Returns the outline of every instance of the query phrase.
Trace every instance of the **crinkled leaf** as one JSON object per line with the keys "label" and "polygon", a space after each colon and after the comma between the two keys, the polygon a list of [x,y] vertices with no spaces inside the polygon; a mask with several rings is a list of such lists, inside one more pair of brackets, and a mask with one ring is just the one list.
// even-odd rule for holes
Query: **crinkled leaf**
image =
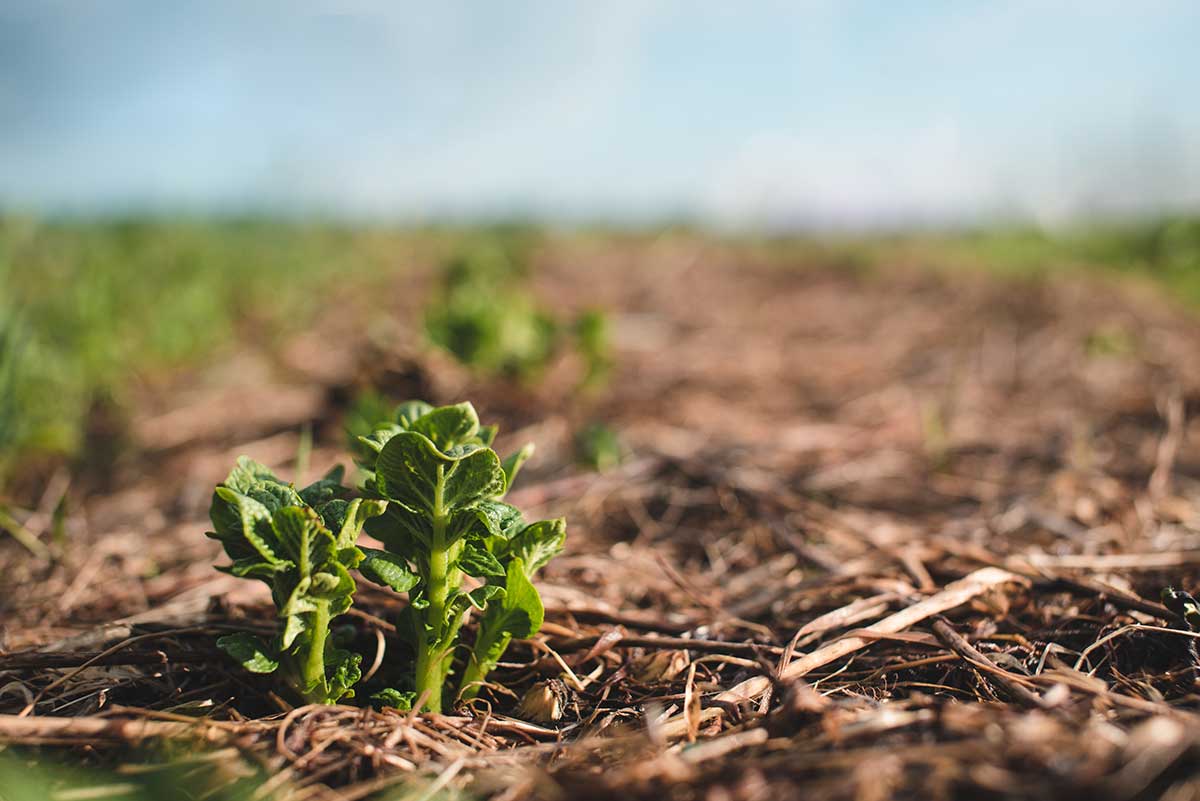
{"label": "crinkled leaf", "polygon": [[453,517],[448,532],[450,541],[454,541],[462,537],[478,538],[482,539],[495,538],[506,540],[520,531],[525,525],[519,510],[512,506],[501,501],[483,500],[471,506],[468,514],[463,514]]}
{"label": "crinkled leaf", "polygon": [[457,562],[457,567],[468,575],[481,578],[505,576],[505,570],[503,566],[490,551],[475,542],[467,542]]}
{"label": "crinkled leaf", "polygon": [[394,415],[395,421],[402,428],[407,429],[417,420],[435,409],[433,406],[425,401],[415,400],[411,400],[400,404],[397,408]]}
{"label": "crinkled leaf", "polygon": [[469,443],[475,437],[479,429],[479,419],[473,406],[469,402],[433,409],[409,424],[408,430],[426,436],[440,451],[447,452],[453,447]]}
{"label": "crinkled leaf", "polygon": [[406,592],[416,586],[420,579],[418,575],[412,571],[407,561],[401,557],[386,551],[363,548],[365,558],[357,569],[369,580],[388,587],[397,592]]}
{"label": "crinkled leaf", "polygon": [[261,579],[270,583],[275,575],[292,568],[293,564],[289,561],[277,562],[267,562],[256,556],[234,560],[233,564],[227,567],[218,566],[218,570],[228,573],[237,577]]}
{"label": "crinkled leaf", "polygon": [[544,609],[536,590],[526,577],[526,570],[520,558],[513,558],[509,563],[504,588],[495,590],[490,602],[486,599],[487,609],[483,617],[471,655],[471,667],[477,680],[461,687],[460,692],[464,698],[472,698],[479,690],[479,683],[496,665],[513,638],[529,637],[540,629],[544,616]]}
{"label": "crinkled leaf", "polygon": [[273,513],[285,507],[305,505],[303,501],[293,487],[280,483],[265,482],[251,489],[245,494],[256,500]]}
{"label": "crinkled leaf", "polygon": [[439,469],[443,476],[442,513],[452,513],[482,500],[495,498],[504,493],[505,479],[497,455],[489,449],[480,448],[457,458],[448,456],[437,449],[427,437],[413,432],[402,432],[391,439],[380,453],[376,469],[379,488],[387,498],[402,501],[405,506],[429,518],[433,517]]}
{"label": "crinkled leaf", "polygon": [[367,520],[382,514],[386,508],[386,502],[368,499],[355,499],[351,501],[336,499],[321,505],[318,510],[326,527],[335,534],[336,545],[340,549],[347,549],[355,544]]}
{"label": "crinkled leaf", "polygon": [[368,471],[374,471],[377,458],[379,454],[388,441],[397,434],[405,430],[402,426],[388,423],[378,427],[368,435],[356,437],[352,444],[352,453],[357,465]]}
{"label": "crinkled leaf", "polygon": [[479,449],[458,460],[453,470],[447,471],[444,489],[444,501],[449,509],[463,509],[475,505],[478,501],[494,499],[503,495],[505,490],[505,479],[499,460],[495,452],[489,449]]}
{"label": "crinkled leaf", "polygon": [[275,512],[273,522],[277,535],[285,553],[298,567],[302,576],[311,573],[327,562],[336,552],[336,542],[332,534],[323,524],[318,514],[309,507],[289,506]]}
{"label": "crinkled leaf", "polygon": [[310,613],[316,611],[317,606],[310,592],[313,580],[310,575],[302,578],[292,587],[283,604],[279,606],[281,617],[290,617]]}
{"label": "crinkled leaf", "polygon": [[341,698],[353,698],[355,693],[352,688],[361,678],[361,655],[337,648],[327,648],[325,655],[327,697],[329,702],[335,702]]}
{"label": "crinkled leaf", "polygon": [[326,502],[316,507],[323,523],[331,532],[335,532],[335,537],[338,541],[338,545],[341,546],[341,540],[340,533],[350,514],[351,503],[358,503],[358,500],[350,501],[335,499]]}
{"label": "crinkled leaf", "polygon": [[411,691],[404,692],[391,688],[386,688],[371,695],[370,700],[378,707],[387,707],[403,711],[410,711],[416,699],[416,693]]}
{"label": "crinkled leaf", "polygon": [[229,488],[218,486],[215,491],[211,516],[220,536],[224,528],[229,534],[221,537],[231,558],[238,559],[255,552],[266,561],[274,563],[282,561],[284,556],[271,522],[271,515],[268,509],[256,500]]}
{"label": "crinkled leaf", "polygon": [[304,503],[313,507],[318,507],[345,493],[345,488],[342,484],[344,477],[344,468],[340,464],[329,471],[324,477],[302,489],[297,493]]}
{"label": "crinkled leaf", "polygon": [[432,527],[430,519],[426,516],[405,508],[400,504],[388,501],[388,507],[384,515],[366,521],[364,530],[373,537],[383,542],[389,551],[414,560],[427,548],[432,536]]}
{"label": "crinkled leaf", "polygon": [[355,584],[346,567],[336,561],[332,561],[320,572],[313,575],[313,580],[308,592],[311,597],[333,602],[330,612],[335,615],[343,612],[342,601],[348,608],[350,597],[354,594]]}
{"label": "crinkled leaf", "polygon": [[521,560],[527,576],[531,577],[562,550],[566,535],[565,519],[560,519],[536,522],[527,526],[509,541],[506,553]]}
{"label": "crinkled leaf", "polygon": [[264,465],[243,455],[238,457],[233,469],[221,484],[242,494],[248,494],[265,483],[282,484],[272,471]]}
{"label": "crinkled leaf", "polygon": [[258,638],[245,632],[240,632],[223,636],[217,639],[217,646],[247,670],[254,673],[263,674],[273,673],[279,666],[278,660]]}
{"label": "crinkled leaf", "polygon": [[490,600],[504,592],[504,588],[495,584],[486,584],[476,588],[465,595],[466,600],[475,608],[481,610],[485,609]]}
{"label": "crinkled leaf", "polygon": [[501,501],[482,501],[474,507],[477,517],[484,524],[489,535],[509,539],[524,528],[524,520],[522,514],[518,508]]}

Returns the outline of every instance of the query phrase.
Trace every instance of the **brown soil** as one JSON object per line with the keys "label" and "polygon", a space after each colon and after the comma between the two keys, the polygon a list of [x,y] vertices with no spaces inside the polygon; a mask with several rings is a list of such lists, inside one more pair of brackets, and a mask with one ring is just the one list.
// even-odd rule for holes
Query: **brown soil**
{"label": "brown soil", "polygon": [[[146,400],[132,427],[141,445],[107,474],[74,480],[70,515],[56,528],[53,510],[66,482],[61,476],[23,523],[57,555],[39,560],[10,540],[0,544],[0,567],[8,591],[0,600],[0,741],[60,747],[94,762],[128,761],[134,741],[200,737],[276,774],[280,797],[357,799],[403,782],[425,781],[493,798],[773,799],[777,798],[1200,798],[1200,725],[1196,654],[1185,623],[1157,602],[1163,586],[1196,588],[1200,568],[1200,324],[1156,293],[1073,277],[1032,283],[897,265],[870,271],[783,263],[734,248],[666,238],[644,243],[555,242],[539,255],[538,293],[566,309],[606,306],[615,326],[617,368],[609,388],[587,396],[575,391],[580,367],[566,354],[534,389],[479,380],[419,344],[417,317],[429,276],[421,269],[363,314],[332,317],[274,354],[253,347]],[[204,536],[209,491],[242,452],[292,475],[303,428],[314,432],[309,479],[344,456],[341,418],[348,400],[362,386],[443,403],[471,398],[484,419],[502,423],[502,446],[533,439],[540,452],[511,498],[533,515],[566,514],[569,548],[540,579],[549,621],[536,642],[515,644],[483,704],[445,716],[416,716],[346,707],[296,709],[226,663],[211,642],[222,629],[265,626],[269,609],[257,586],[212,571],[220,550]],[[383,648],[380,677],[406,659],[389,626],[402,600],[362,586],[353,624],[366,667]],[[573,466],[572,433],[593,419],[618,429],[630,454],[623,466],[599,476]],[[547,724],[520,719],[516,699],[537,681],[561,678],[568,665],[563,719]]]}

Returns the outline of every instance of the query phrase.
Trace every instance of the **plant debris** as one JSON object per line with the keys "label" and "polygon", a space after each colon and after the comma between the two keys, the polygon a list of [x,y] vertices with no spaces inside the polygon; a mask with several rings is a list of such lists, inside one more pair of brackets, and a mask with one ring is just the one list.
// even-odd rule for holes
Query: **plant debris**
{"label": "plant debris", "polygon": [[[257,431],[250,395],[237,437],[197,436],[127,462],[99,491],[76,479],[62,541],[51,541],[47,509],[14,510],[14,520],[56,554],[43,560],[13,541],[0,548],[9,593],[0,602],[0,738],[26,758],[46,750],[92,764],[127,766],[149,742],[232,750],[269,776],[258,797],[354,800],[401,786],[500,799],[772,799],[1027,798],[1184,799],[1200,794],[1200,703],[1192,606],[1183,595],[1200,587],[1199,324],[1156,294],[1074,278],[1019,283],[971,273],[934,273],[901,265],[868,274],[815,266],[787,270],[757,251],[667,238],[605,250],[551,242],[538,255],[537,292],[560,309],[609,308],[613,362],[605,392],[580,400],[575,367],[551,363],[536,387],[491,383],[422,348],[419,326],[381,352],[379,342],[342,343],[362,356],[360,379],[397,398],[422,395],[443,404],[469,397],[518,442],[535,441],[540,455],[505,500],[540,517],[566,516],[573,535],[538,580],[546,621],[533,637],[514,640],[475,699],[437,714],[349,705],[296,705],[213,648],[214,637],[241,631],[269,638],[275,631],[272,603],[255,584],[213,574],[214,544],[203,538],[209,490],[238,452],[253,453],[274,470],[293,470],[303,425],[312,424],[311,466],[321,469],[337,461],[347,387],[325,386],[326,406],[286,425],[264,405]],[[343,647],[363,658],[358,703],[385,686],[391,665],[412,665],[412,648],[395,628],[405,597],[360,581]],[[594,418],[618,431],[628,456],[599,474],[574,467],[577,427]],[[1101,325],[1128,331],[1138,349],[1098,349],[1088,343]],[[254,398],[315,386],[320,373],[280,373],[280,387],[258,387]],[[152,403],[160,411],[188,407],[193,388],[185,380]],[[421,300],[403,292],[394,310],[400,320],[417,320]]]}

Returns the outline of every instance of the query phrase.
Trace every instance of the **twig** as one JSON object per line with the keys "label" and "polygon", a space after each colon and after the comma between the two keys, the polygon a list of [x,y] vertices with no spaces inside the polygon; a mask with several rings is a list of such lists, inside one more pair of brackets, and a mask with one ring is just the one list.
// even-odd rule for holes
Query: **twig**
{"label": "twig", "polygon": [[[709,653],[738,653],[752,655],[760,653],[779,655],[785,651],[779,646],[749,642],[735,642],[674,637],[631,637],[625,636],[618,639],[611,647],[637,647],[654,649],[687,650]],[[590,648],[600,641],[604,635],[548,641],[557,651],[567,652]]]}
{"label": "twig", "polygon": [[[1025,579],[999,568],[987,567],[978,570],[951,584],[935,595],[902,610],[878,622],[867,631],[879,634],[892,634],[900,632],[929,617],[946,612],[997,586],[1007,583],[1024,583]],[[851,636],[838,640],[797,660],[780,672],[779,680],[788,681],[802,677],[815,669],[868,646],[874,640],[861,636]],[[770,688],[771,682],[767,676],[755,676],[717,695],[718,700],[733,702],[751,701]]]}
{"label": "twig", "polygon": [[233,733],[225,726],[211,721],[199,720],[189,723],[136,719],[126,720],[95,716],[66,718],[52,717],[26,717],[15,715],[0,715],[0,741],[9,742],[36,741],[46,739],[70,738],[84,740],[138,741],[149,738],[172,738],[195,734],[210,740],[224,739]]}
{"label": "twig", "polygon": [[944,618],[939,618],[932,623],[932,630],[939,640],[949,649],[957,654],[964,660],[978,669],[987,673],[1013,697],[1030,706],[1044,709],[1048,706],[1042,698],[1019,682],[1014,675],[997,667],[981,652],[955,631]]}

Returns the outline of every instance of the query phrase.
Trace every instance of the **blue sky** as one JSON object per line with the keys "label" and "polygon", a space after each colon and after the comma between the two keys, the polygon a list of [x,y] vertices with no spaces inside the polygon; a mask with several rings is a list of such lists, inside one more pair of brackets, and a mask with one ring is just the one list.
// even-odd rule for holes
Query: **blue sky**
{"label": "blue sky", "polygon": [[0,207],[46,212],[255,210],[408,219],[526,213],[550,218],[637,221],[684,214],[723,225],[871,226],[1013,217],[1051,223],[1087,216],[1200,208],[1200,2],[1167,0],[1062,2],[831,2],[612,2],[402,3],[359,0],[159,2],[120,0],[10,0],[0,6]]}

